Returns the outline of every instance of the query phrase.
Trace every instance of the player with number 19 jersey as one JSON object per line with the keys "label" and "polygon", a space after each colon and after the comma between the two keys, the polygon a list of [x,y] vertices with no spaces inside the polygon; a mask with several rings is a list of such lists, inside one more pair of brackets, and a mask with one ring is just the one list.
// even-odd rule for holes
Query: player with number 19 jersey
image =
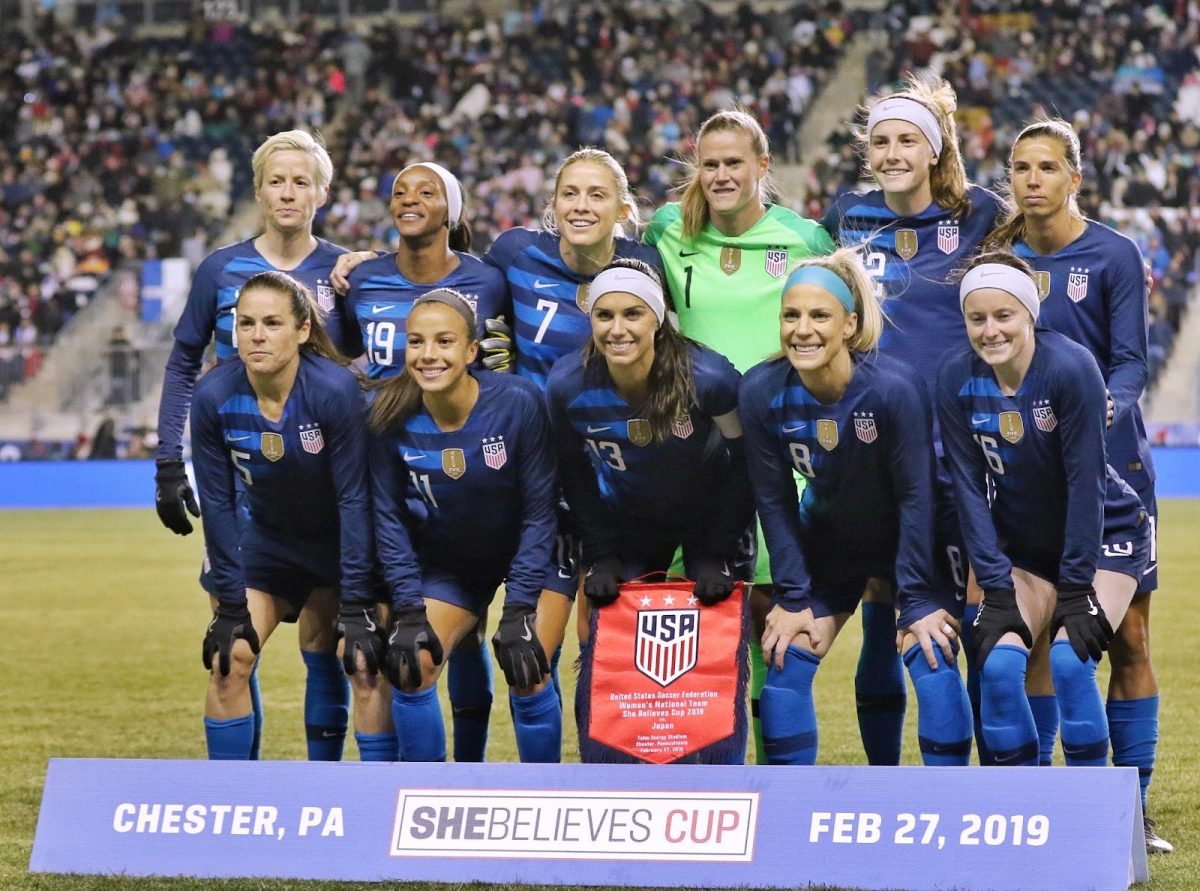
{"label": "player with number 19 jersey", "polygon": [[385,379],[400,373],[404,366],[406,320],[413,304],[421,295],[438,288],[449,288],[463,294],[474,309],[478,323],[477,337],[484,337],[484,324],[487,319],[497,317],[503,310],[506,297],[506,288],[503,276],[477,258],[464,252],[455,251],[460,263],[440,281],[431,283],[413,283],[398,270],[395,252],[360,263],[349,276],[349,290],[343,303],[344,323],[348,330],[361,332],[361,343],[351,356],[366,354],[368,378]]}

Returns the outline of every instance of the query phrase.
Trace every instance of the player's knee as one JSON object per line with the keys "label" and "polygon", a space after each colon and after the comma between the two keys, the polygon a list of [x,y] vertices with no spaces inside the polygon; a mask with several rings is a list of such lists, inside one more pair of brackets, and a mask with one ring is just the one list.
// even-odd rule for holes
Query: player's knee
{"label": "player's knee", "polygon": [[1149,665],[1151,660],[1149,626],[1142,615],[1131,610],[1119,627],[1110,644],[1109,651],[1113,670],[1135,670]]}
{"label": "player's knee", "polygon": [[221,658],[215,653],[212,660],[211,678],[217,689],[219,695],[236,692],[248,686],[250,676],[256,663],[256,657],[244,642],[238,641],[239,645],[235,645],[229,660],[229,669],[228,674],[223,674],[221,670]]}

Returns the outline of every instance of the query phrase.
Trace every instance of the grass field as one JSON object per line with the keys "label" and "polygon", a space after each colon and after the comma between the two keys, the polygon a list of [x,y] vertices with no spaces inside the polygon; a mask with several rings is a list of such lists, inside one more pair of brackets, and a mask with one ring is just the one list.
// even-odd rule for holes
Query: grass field
{"label": "grass field", "polygon": [[[195,582],[202,543],[198,534],[182,540],[161,529],[153,511],[0,511],[0,678],[0,888],[59,889],[276,889],[359,886],[301,882],[160,880],[28,875],[27,869],[47,761],[51,757],[204,758],[200,716],[206,677],[198,659],[208,603]],[[1161,740],[1150,805],[1162,834],[1176,845],[1176,854],[1152,859],[1150,889],[1190,889],[1200,884],[1200,713],[1195,690],[1200,619],[1194,591],[1200,575],[1200,501],[1167,501],[1162,504],[1160,552],[1162,589],[1154,599],[1155,660],[1162,691]],[[264,756],[279,759],[304,758],[302,668],[294,641],[294,626],[283,626],[270,643],[261,672],[267,711]],[[822,763],[863,763],[853,705],[852,680],[859,636],[853,621],[817,678]],[[507,707],[493,710],[490,758],[516,761]],[[911,696],[905,762],[917,762]],[[567,718],[565,759],[576,760],[574,726]],[[573,688],[574,676],[564,673],[564,687]],[[576,653],[568,651],[562,663],[568,666]],[[351,741],[346,757],[358,758]]]}

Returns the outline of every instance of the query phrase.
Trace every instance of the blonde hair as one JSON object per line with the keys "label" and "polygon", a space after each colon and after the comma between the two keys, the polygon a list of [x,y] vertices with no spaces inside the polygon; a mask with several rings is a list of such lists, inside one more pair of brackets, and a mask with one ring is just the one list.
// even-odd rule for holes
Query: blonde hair
{"label": "blonde hair", "polygon": [[[742,131],[749,139],[751,148],[757,158],[770,157],[768,138],[756,119],[744,108],[737,106],[714,113],[702,124],[696,136],[691,160],[686,163],[690,174],[682,188],[681,209],[684,238],[694,238],[709,220],[709,208],[700,180],[700,142],[706,135],[731,130]],[[759,180],[760,198],[764,203],[780,194],[777,185],[769,170]]]}
{"label": "blonde hair", "polygon": [[909,73],[905,78],[901,90],[886,96],[877,96],[873,102],[859,108],[859,116],[864,123],[854,129],[854,137],[864,161],[865,176],[873,178],[867,159],[870,140],[865,124],[872,106],[886,98],[906,98],[919,104],[933,114],[938,123],[942,138],[942,148],[930,172],[930,186],[933,199],[937,204],[956,214],[964,216],[971,212],[965,169],[960,150],[955,117],[957,98],[953,88],[945,79]]}
{"label": "blonde hair", "polygon": [[796,270],[806,266],[814,266],[826,269],[836,275],[847,285],[854,300],[857,322],[855,334],[847,342],[848,348],[853,351],[864,352],[876,349],[884,330],[885,316],[875,290],[875,284],[864,266],[860,247],[843,247],[828,255],[807,258],[796,266]]}
{"label": "blonde hair", "polygon": [[[1069,171],[1073,174],[1082,175],[1081,148],[1079,139],[1072,127],[1064,119],[1044,117],[1027,124],[1019,133],[1013,143],[1008,162],[1009,178],[1006,188],[1008,200],[1012,210],[1007,219],[989,234],[984,243],[984,249],[1004,250],[1025,237],[1026,229],[1024,212],[1020,210],[1013,193],[1011,178],[1012,159],[1018,145],[1024,140],[1038,138],[1054,140],[1061,146],[1064,160]],[[1078,207],[1076,196],[1073,192],[1068,200],[1068,213],[1079,220],[1084,218]]]}
{"label": "blonde hair", "polygon": [[637,201],[629,184],[628,176],[618,161],[609,152],[593,147],[584,147],[569,155],[559,166],[555,174],[553,190],[542,213],[542,225],[545,230],[558,233],[554,212],[554,203],[563,173],[571,165],[581,162],[590,162],[605,168],[613,178],[620,204],[628,209],[627,223],[636,230],[640,227],[640,219]]}
{"label": "blonde hair", "polygon": [[275,152],[288,150],[304,152],[312,157],[316,171],[316,185],[321,188],[328,188],[332,180],[333,172],[333,164],[325,145],[319,137],[305,130],[296,129],[277,133],[267,139],[255,150],[251,160],[254,190],[261,188],[267,161]]}

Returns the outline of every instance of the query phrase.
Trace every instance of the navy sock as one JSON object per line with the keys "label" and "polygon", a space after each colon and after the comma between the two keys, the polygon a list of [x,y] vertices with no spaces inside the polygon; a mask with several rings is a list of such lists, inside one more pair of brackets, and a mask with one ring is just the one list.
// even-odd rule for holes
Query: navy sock
{"label": "navy sock", "polygon": [[988,766],[995,764],[983,735],[981,712],[980,673],[977,668],[974,654],[973,641],[974,630],[973,623],[979,611],[979,604],[966,604],[961,623],[961,639],[966,660],[966,685],[973,716],[975,742],[980,766]]}
{"label": "navy sock", "polygon": [[423,691],[414,693],[393,690],[392,711],[396,735],[399,742],[400,760],[410,762],[444,762],[446,758],[446,744],[445,731],[436,684]]}
{"label": "navy sock", "polygon": [[815,765],[818,747],[818,728],[812,692],[812,684],[821,659],[810,652],[789,645],[786,652],[783,671],[777,671],[773,665],[768,668],[761,696],[761,718],[764,750],[769,764],[798,765]]}
{"label": "navy sock", "polygon": [[249,760],[254,732],[254,717],[252,712],[244,716],[230,719],[214,719],[205,717],[204,721],[208,758],[212,760]]}
{"label": "navy sock", "polygon": [[856,699],[859,727],[868,762],[872,765],[898,765],[900,759],[906,700],[906,690],[902,662],[896,651],[896,630],[894,608],[890,603],[862,603],[863,642],[855,680]]}
{"label": "navy sock", "polygon": [[1095,678],[1097,663],[1091,659],[1081,662],[1068,640],[1056,640],[1050,646],[1050,666],[1062,714],[1061,729],[1064,758],[1068,766],[1106,766],[1108,758],[1109,731],[1104,707]]}
{"label": "navy sock", "polygon": [[482,762],[485,756],[493,696],[493,677],[491,661],[485,648],[482,646],[476,649],[457,649],[451,654],[447,668],[447,684],[452,713],[454,756],[455,762]]}
{"label": "navy sock", "polygon": [[1057,695],[1043,695],[1029,696],[1028,700],[1034,717],[1039,739],[1039,766],[1052,766],[1054,747],[1058,732],[1060,716]]}
{"label": "navy sock", "polygon": [[399,761],[399,742],[395,732],[388,732],[371,734],[355,732],[354,736],[360,752],[360,760],[364,762],[392,762]]}
{"label": "navy sock", "polygon": [[252,709],[253,726],[251,747],[249,756],[249,760],[259,760],[264,717],[258,671],[259,659],[256,658],[254,666],[249,677],[249,687]]}
{"label": "navy sock", "polygon": [[1037,765],[1038,749],[1037,731],[1025,692],[1025,679],[1028,662],[1028,652],[1014,645],[997,644],[989,654],[980,679],[982,726],[994,764],[1009,766],[1033,766]]}
{"label": "navy sock", "polygon": [[308,761],[339,761],[342,757],[349,716],[350,687],[340,660],[335,653],[324,653],[300,651],[307,670],[304,708]]}
{"label": "navy sock", "polygon": [[930,668],[919,644],[914,644],[902,657],[912,679],[918,703],[918,734],[923,763],[927,766],[967,766],[970,761],[972,730],[972,716],[965,686],[957,670],[957,665],[948,663],[940,648],[935,647],[934,652],[939,664],[936,670]]}
{"label": "navy sock", "polygon": [[749,645],[750,665],[750,681],[751,709],[750,713],[755,752],[755,763],[762,765],[768,763],[764,747],[761,720],[761,694],[767,678],[767,668],[764,662],[761,642],[757,640],[752,640]]}
{"label": "navy sock", "polygon": [[1112,747],[1112,761],[1115,766],[1132,766],[1138,769],[1144,811],[1147,803],[1147,794],[1155,764],[1158,730],[1159,696],[1132,700],[1117,700],[1109,699],[1106,710]]}
{"label": "navy sock", "polygon": [[528,696],[518,696],[510,692],[510,701],[514,730],[520,761],[524,763],[558,763],[561,759],[562,735],[562,711],[559,695],[553,686],[548,684],[541,692]]}

